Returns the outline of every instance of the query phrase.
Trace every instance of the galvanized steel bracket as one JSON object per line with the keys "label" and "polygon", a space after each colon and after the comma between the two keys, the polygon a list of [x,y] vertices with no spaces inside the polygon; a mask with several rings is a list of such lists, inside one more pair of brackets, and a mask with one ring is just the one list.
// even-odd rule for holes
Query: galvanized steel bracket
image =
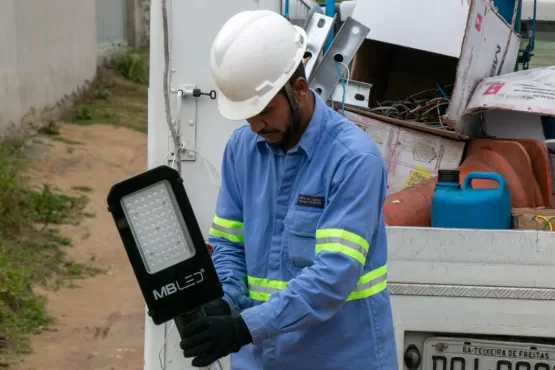
{"label": "galvanized steel bracket", "polygon": [[308,43],[304,58],[310,57],[309,61],[305,64],[305,72],[307,77],[311,77],[310,76],[320,58],[323,46],[334,23],[334,18],[326,16],[322,14],[313,13],[307,21],[304,28],[307,34]]}
{"label": "galvanized steel bracket", "polygon": [[[195,161],[197,156],[195,151],[196,147],[197,108],[199,97],[193,96],[193,90],[197,88],[197,85],[189,84],[178,86],[175,92],[177,94],[172,94],[175,100],[175,104],[173,110],[177,132],[183,145],[180,149],[180,153],[181,161]],[[168,161],[171,162],[175,159],[175,153],[173,152],[168,155]],[[173,141],[170,134],[168,139],[169,141],[169,147],[173,147]]]}
{"label": "galvanized steel bracket", "polygon": [[[349,16],[339,31],[329,49],[309,78],[310,87],[313,89],[326,101],[331,97],[336,86],[340,80],[340,76],[337,69],[336,62],[341,62],[348,66],[365,39],[370,29]],[[344,68],[339,70],[343,71]]]}
{"label": "galvanized steel bracket", "polygon": [[[349,81],[346,87],[344,103],[346,105],[354,106],[368,109],[369,105],[369,101],[372,85],[358,81]],[[337,84],[336,88],[335,88],[331,97],[331,100],[335,102],[343,102],[343,87],[341,84]]]}

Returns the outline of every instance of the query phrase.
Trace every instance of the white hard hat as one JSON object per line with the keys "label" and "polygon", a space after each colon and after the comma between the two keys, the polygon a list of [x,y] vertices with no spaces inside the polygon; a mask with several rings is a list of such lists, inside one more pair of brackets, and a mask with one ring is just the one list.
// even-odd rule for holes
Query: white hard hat
{"label": "white hard hat", "polygon": [[229,19],[218,33],[212,45],[210,56],[210,64],[212,75],[219,90],[218,107],[222,116],[230,120],[243,120],[254,116],[260,113],[289,80],[302,60],[307,46],[307,36],[303,29],[293,25],[285,18],[278,13],[266,10],[256,10],[240,12]]}

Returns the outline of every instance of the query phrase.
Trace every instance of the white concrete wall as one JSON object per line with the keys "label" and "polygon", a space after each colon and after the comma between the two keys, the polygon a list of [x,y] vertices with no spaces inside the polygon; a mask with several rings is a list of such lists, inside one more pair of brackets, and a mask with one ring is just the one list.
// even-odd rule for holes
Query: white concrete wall
{"label": "white concrete wall", "polygon": [[23,116],[27,114],[33,107],[39,112],[46,107],[53,106],[65,96],[70,95],[87,80],[92,80],[96,70],[97,53],[95,0],[0,0],[0,132],[7,128],[13,123],[18,124]]}

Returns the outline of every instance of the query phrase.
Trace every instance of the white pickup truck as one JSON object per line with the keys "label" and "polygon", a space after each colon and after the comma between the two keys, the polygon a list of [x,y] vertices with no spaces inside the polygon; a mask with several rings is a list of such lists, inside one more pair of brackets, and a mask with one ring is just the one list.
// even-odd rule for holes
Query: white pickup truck
{"label": "white pickup truck", "polygon": [[[391,293],[400,370],[555,370],[555,233],[530,231],[492,231],[389,227],[388,232],[389,254],[388,288]],[[232,14],[246,9],[269,9],[281,12],[281,0],[251,0],[171,1],[167,0],[169,49],[168,62],[169,85],[173,90],[198,88],[205,94],[215,88],[207,63],[211,43],[219,29]],[[182,153],[181,169],[184,182],[202,230],[208,231],[212,220],[218,189],[220,164],[225,143],[237,124],[224,120],[218,113],[216,101],[205,95],[184,99],[170,92],[169,99],[173,120],[177,119],[183,142],[192,150]],[[164,85],[164,73],[166,65],[161,1],[153,1],[151,10],[150,79],[148,110],[148,168],[173,163],[173,144],[166,120]],[[170,330],[171,324],[156,326],[147,315],[145,325],[145,370],[172,370],[193,369],[180,350],[177,330]],[[555,0],[538,4],[538,9],[554,16]],[[526,20],[532,11],[526,0],[522,18]],[[222,359],[224,370],[229,368],[228,359]],[[555,33],[546,33],[555,42]],[[538,12],[538,20],[546,20]]]}

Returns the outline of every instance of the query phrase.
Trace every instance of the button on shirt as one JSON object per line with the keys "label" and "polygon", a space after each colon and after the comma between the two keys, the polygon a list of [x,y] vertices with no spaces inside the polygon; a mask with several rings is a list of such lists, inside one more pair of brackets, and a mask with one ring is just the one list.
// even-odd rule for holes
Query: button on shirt
{"label": "button on shirt", "polygon": [[361,370],[398,370],[390,301],[387,291],[387,244],[382,208],[386,192],[387,172],[378,148],[361,129],[327,106],[315,92],[315,104],[313,116],[298,144],[287,152],[276,146],[271,146],[245,126],[234,131],[225,148],[222,169],[222,182],[209,241],[214,248],[213,260],[225,293],[224,298],[236,312],[240,312],[252,335],[253,342],[232,355],[232,370]]}

